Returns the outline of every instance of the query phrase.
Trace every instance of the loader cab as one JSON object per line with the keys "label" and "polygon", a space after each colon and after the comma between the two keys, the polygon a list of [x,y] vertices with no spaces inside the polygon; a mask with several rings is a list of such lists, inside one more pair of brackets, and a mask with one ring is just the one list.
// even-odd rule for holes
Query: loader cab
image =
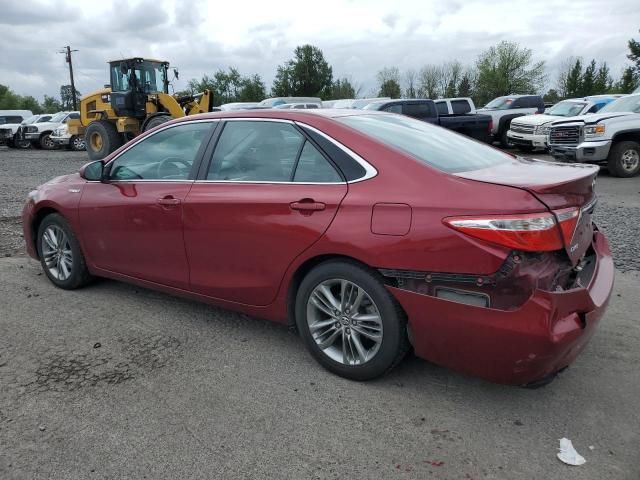
{"label": "loader cab", "polygon": [[146,103],[149,95],[167,93],[169,84],[167,72],[169,66],[168,62],[158,61],[139,58],[134,58],[109,62],[110,68],[111,88],[110,103],[116,115],[139,118],[146,118]]}

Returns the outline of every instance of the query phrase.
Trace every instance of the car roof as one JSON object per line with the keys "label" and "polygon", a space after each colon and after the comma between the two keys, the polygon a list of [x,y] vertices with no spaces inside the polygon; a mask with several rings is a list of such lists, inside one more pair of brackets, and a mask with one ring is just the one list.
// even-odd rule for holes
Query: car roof
{"label": "car roof", "polygon": [[178,123],[196,120],[211,119],[243,118],[252,119],[275,119],[297,121],[301,121],[308,119],[321,117],[328,118],[336,118],[348,116],[369,115],[391,115],[388,113],[369,110],[352,109],[277,109],[266,109],[213,112],[187,116],[172,120],[172,123]]}

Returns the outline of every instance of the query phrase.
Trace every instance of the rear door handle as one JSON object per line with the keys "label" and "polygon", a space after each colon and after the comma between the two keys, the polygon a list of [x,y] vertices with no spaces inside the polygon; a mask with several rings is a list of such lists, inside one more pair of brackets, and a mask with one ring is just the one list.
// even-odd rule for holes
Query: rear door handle
{"label": "rear door handle", "polygon": [[157,199],[157,203],[164,206],[175,206],[180,204],[181,200],[177,198],[171,196],[168,196]]}
{"label": "rear door handle", "polygon": [[290,203],[290,209],[305,212],[323,211],[326,207],[326,204],[320,202],[308,201],[299,201]]}

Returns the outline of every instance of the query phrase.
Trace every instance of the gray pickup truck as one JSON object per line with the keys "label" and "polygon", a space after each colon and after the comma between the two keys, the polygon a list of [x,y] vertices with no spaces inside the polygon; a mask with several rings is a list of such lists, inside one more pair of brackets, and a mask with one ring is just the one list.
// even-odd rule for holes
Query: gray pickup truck
{"label": "gray pickup truck", "polygon": [[595,114],[558,120],[552,123],[549,130],[548,145],[554,158],[566,161],[595,163],[606,166],[611,174],[618,177],[632,177],[640,173],[640,93],[625,96],[610,103]]}

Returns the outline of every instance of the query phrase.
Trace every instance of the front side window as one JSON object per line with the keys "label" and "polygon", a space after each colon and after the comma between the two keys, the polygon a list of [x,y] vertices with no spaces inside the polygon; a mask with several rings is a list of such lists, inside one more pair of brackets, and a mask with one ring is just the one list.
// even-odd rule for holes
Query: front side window
{"label": "front side window", "polygon": [[498,97],[487,104],[484,108],[488,109],[503,110],[509,109],[513,103],[514,99],[510,97]]}
{"label": "front side window", "polygon": [[452,173],[475,170],[513,161],[513,157],[496,149],[474,141],[448,130],[405,116],[379,115],[354,115],[336,118],[338,121],[376,140],[406,153],[421,162],[443,171]]}
{"label": "front side window", "polygon": [[188,178],[199,149],[212,127],[212,122],[199,122],[179,125],[167,128],[145,138],[116,158],[110,165],[110,179],[115,181],[122,180],[184,180]]}

